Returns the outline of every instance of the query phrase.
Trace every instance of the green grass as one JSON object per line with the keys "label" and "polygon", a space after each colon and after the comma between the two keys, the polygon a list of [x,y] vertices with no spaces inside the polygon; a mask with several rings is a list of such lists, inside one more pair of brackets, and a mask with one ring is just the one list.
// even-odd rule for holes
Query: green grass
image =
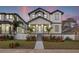
{"label": "green grass", "polygon": [[17,48],[22,48],[20,49],[24,48],[29,49],[33,49],[35,45],[35,41],[29,41],[17,40],[8,40],[6,41],[0,41],[0,48],[2,48],[6,49],[10,48],[9,45],[10,43],[15,42],[13,43],[17,42],[21,45]]}
{"label": "green grass", "polygon": [[44,41],[44,45],[45,49],[79,49],[79,41],[68,41],[60,42],[56,42]]}

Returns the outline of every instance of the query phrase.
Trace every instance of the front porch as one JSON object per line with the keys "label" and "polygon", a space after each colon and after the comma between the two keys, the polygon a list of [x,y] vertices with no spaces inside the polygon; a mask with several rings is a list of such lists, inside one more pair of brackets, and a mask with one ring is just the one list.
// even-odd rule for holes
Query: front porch
{"label": "front porch", "polygon": [[52,26],[49,24],[30,24],[27,26],[33,30],[32,33],[48,33],[48,30],[46,29],[50,29]]}

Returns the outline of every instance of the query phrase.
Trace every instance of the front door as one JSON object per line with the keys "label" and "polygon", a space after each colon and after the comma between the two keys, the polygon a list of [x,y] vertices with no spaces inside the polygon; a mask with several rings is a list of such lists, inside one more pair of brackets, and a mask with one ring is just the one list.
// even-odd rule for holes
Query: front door
{"label": "front door", "polygon": [[43,27],[40,25],[38,25],[37,28],[37,33],[42,33],[43,31]]}

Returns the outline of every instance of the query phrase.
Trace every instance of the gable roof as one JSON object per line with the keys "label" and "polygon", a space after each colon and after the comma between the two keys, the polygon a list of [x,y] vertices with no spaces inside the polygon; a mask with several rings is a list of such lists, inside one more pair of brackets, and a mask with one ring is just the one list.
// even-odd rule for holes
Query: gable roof
{"label": "gable roof", "polygon": [[53,22],[49,20],[40,16],[37,17],[27,22],[28,23],[32,22],[33,21],[39,19],[37,18],[41,18],[51,23]]}
{"label": "gable roof", "polygon": [[56,12],[59,12],[63,15],[65,13],[59,10],[56,10],[50,13],[51,14],[52,14]]}
{"label": "gable roof", "polygon": [[34,10],[27,14],[29,14],[29,15],[34,12],[38,10],[40,11],[41,10],[46,11],[44,12],[51,13],[46,10],[42,8],[38,8]]}

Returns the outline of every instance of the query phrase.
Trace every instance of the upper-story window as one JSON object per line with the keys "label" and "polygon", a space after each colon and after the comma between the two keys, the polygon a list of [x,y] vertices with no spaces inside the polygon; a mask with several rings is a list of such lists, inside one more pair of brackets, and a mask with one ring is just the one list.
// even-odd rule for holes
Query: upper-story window
{"label": "upper-story window", "polygon": [[59,20],[59,13],[56,13],[55,16],[55,20]]}
{"label": "upper-story window", "polygon": [[13,17],[13,15],[10,15],[10,19],[14,18]]}
{"label": "upper-story window", "polygon": [[13,15],[6,15],[6,18],[9,19],[13,19]]}
{"label": "upper-story window", "polygon": [[47,15],[45,13],[44,18],[47,18]]}
{"label": "upper-story window", "polygon": [[0,19],[1,21],[2,16],[0,13]]}
{"label": "upper-story window", "polygon": [[43,13],[42,12],[38,12],[37,15],[38,16],[43,16]]}
{"label": "upper-story window", "polygon": [[33,13],[32,18],[35,18],[35,15]]}
{"label": "upper-story window", "polygon": [[9,15],[6,15],[6,18],[9,19]]}

